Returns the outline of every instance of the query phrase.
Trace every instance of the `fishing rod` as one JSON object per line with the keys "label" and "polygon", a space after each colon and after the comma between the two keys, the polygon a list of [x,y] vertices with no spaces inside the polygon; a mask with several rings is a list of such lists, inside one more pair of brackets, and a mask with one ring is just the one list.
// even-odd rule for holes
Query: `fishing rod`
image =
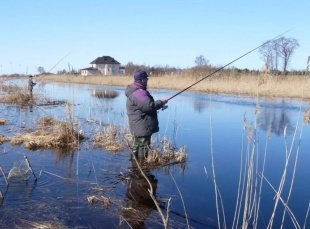
{"label": "fishing rod", "polygon": [[62,59],[63,61],[71,52],[72,51],[69,52],[64,56],[53,66],[52,67],[48,72],[48,73],[52,71],[61,61],[62,63]]}
{"label": "fishing rod", "polygon": [[167,102],[173,98],[186,91],[195,85],[199,83],[207,78],[208,78],[216,73],[220,71],[231,64],[244,57],[263,46],[277,39],[286,33],[287,33],[293,29],[290,29],[276,36],[270,40],[269,40],[258,46],[249,51],[235,59],[223,66],[217,69],[208,75],[199,80],[185,88],[177,93],[170,97],[166,100]]}

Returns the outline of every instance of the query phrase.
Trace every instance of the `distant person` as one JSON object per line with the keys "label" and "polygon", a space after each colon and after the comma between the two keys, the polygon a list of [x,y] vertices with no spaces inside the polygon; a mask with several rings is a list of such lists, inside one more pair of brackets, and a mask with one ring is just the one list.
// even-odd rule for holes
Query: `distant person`
{"label": "distant person", "polygon": [[33,96],[33,88],[36,84],[37,83],[33,82],[32,78],[34,77],[31,75],[29,75],[28,85],[28,89],[30,97],[32,98]]}
{"label": "distant person", "polygon": [[127,113],[129,121],[129,126],[131,134],[134,136],[134,141],[132,146],[132,150],[135,155],[140,161],[147,157],[147,153],[150,146],[152,134],[159,131],[159,126],[157,114],[157,110],[161,109],[167,102],[167,100],[157,100],[155,101],[147,89],[148,75],[145,71],[140,70],[134,73],[134,82],[127,87],[125,93],[127,97],[126,108],[127,106]]}

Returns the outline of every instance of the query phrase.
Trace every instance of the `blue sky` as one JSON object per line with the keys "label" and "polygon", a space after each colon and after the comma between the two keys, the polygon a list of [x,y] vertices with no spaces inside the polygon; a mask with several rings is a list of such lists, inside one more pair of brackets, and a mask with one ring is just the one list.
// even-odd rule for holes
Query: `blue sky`
{"label": "blue sky", "polygon": [[[279,34],[289,29],[295,28],[284,36],[296,38],[301,44],[292,58],[289,69],[305,69],[307,58],[310,54],[310,0],[304,0],[237,0],[231,1],[191,0],[134,0],[128,1],[112,0],[0,0],[0,24],[1,28],[0,45],[0,74],[21,73],[37,73],[37,66],[43,66],[47,72],[63,57],[69,54],[52,72],[62,69],[68,69],[68,63],[76,69],[88,67],[90,62],[99,56],[110,55],[124,65],[130,62],[149,65],[166,65],[178,67],[192,67],[196,56],[203,55],[209,60],[212,65],[221,66]],[[239,68],[262,69],[263,63],[258,53],[254,52],[232,65]]]}

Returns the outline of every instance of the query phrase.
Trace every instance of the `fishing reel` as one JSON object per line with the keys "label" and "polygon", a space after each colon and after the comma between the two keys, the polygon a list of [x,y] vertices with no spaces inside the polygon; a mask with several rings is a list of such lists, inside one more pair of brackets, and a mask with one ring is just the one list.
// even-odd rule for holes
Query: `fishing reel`
{"label": "fishing reel", "polygon": [[168,108],[168,105],[164,105],[161,109],[163,111]]}

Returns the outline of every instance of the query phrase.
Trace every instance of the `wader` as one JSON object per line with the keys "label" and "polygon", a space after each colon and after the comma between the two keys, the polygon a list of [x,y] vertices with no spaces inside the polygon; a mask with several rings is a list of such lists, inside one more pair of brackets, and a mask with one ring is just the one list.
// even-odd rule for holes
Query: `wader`
{"label": "wader", "polygon": [[151,140],[151,136],[144,136],[142,137],[134,137],[133,148],[133,152],[135,155],[137,159],[140,163],[143,162],[144,159],[147,158],[148,154],[148,151],[150,147]]}

